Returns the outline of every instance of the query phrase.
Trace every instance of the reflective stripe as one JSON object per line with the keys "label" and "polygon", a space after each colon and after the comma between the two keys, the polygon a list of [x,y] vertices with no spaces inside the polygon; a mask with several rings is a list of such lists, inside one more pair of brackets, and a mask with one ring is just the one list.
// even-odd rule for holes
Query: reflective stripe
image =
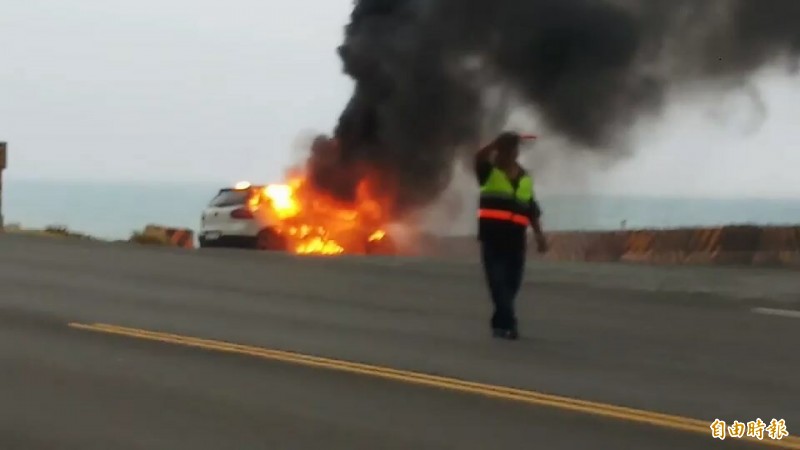
{"label": "reflective stripe", "polygon": [[530,225],[530,220],[527,216],[504,210],[486,209],[480,209],[478,214],[480,219],[489,219],[510,221],[519,225],[526,226]]}
{"label": "reflective stripe", "polygon": [[527,172],[523,171],[516,188],[506,174],[506,173],[494,166],[480,189],[480,202],[478,214],[479,219],[497,220],[507,222],[526,227],[531,224],[529,215],[530,209],[530,203],[534,196],[533,189],[533,180]]}

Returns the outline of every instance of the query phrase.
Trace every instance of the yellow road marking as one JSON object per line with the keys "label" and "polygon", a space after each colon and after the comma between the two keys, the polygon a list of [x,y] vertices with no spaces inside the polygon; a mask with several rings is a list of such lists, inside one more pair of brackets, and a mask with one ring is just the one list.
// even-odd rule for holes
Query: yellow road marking
{"label": "yellow road marking", "polygon": [[[204,349],[250,356],[266,359],[364,375],[397,381],[481,395],[498,399],[517,401],[534,405],[553,407],[559,409],[693,433],[705,434],[711,439],[711,421],[706,421],[619,406],[588,401],[495,385],[486,384],[451,378],[302,354],[220,341],[104,324],[92,324],[70,323],[71,328]],[[736,439],[778,448],[800,450],[800,438],[792,436],[779,440],[748,438]]]}

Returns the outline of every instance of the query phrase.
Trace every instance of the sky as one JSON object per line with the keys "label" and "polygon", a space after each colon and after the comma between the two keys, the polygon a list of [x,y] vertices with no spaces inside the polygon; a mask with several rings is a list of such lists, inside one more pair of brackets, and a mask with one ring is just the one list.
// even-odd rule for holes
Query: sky
{"label": "sky", "polygon": [[335,51],[350,11],[350,0],[299,1],[241,0],[230,2],[203,0],[5,0],[0,3],[0,44],[5,62],[0,69],[0,139],[10,143],[8,178],[169,181],[279,179],[297,138],[306,130],[330,131],[353,86],[343,74]]}
{"label": "sky", "polygon": [[[29,179],[138,182],[272,182],[280,180],[287,166],[302,156],[302,141],[314,132],[330,132],[352,91],[352,83],[343,73],[336,51],[352,6],[351,0],[308,0],[304,1],[240,0],[225,2],[204,0],[5,0],[0,3],[0,49],[4,61],[0,68],[0,140],[9,142],[9,167],[3,177],[8,181]],[[756,132],[746,131],[754,110],[750,98],[735,93],[722,99],[692,93],[676,100],[660,121],[635,129],[635,154],[608,167],[587,159],[560,156],[555,163],[532,167],[544,191],[579,191],[654,195],[780,197],[799,198],[800,139],[796,125],[800,107],[800,82],[769,69],[755,83],[767,109],[767,118]],[[563,142],[545,137],[543,148],[558,155],[572,155]]]}

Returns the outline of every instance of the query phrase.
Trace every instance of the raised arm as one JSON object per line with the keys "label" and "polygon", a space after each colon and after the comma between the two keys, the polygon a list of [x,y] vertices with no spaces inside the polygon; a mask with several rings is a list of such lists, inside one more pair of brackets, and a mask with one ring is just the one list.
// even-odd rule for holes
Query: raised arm
{"label": "raised arm", "polygon": [[482,148],[475,154],[474,165],[475,176],[477,177],[478,184],[482,185],[489,176],[494,162],[494,158],[496,150],[496,139]]}
{"label": "raised arm", "polygon": [[493,162],[494,156],[496,149],[496,140],[491,142],[482,148],[476,153],[475,157],[475,161],[476,165],[482,163],[489,163]]}

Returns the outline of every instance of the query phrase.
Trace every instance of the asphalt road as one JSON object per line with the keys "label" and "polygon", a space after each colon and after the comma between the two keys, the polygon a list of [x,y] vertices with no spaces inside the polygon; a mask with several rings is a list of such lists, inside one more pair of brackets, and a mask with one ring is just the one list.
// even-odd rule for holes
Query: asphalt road
{"label": "asphalt road", "polygon": [[[331,260],[237,251],[189,251],[84,243],[0,234],[0,449],[446,449],[546,448],[551,449],[630,448],[664,449],[757,448],[769,443],[800,449],[800,394],[800,318],[754,313],[754,307],[800,311],[800,277],[797,272],[738,269],[679,269],[602,265],[532,263],[518,309],[524,338],[516,343],[490,339],[488,329],[489,307],[478,266],[473,262],[347,258]],[[657,412],[710,422],[784,419],[793,438],[751,445],[737,439],[715,440],[709,434],[643,423],[641,412],[615,418],[602,415],[602,406],[576,412],[563,402],[521,401],[450,389],[444,381],[440,387],[339,369],[340,363],[308,364],[249,350],[225,351],[89,330],[74,326],[100,323],[319,356]]]}

